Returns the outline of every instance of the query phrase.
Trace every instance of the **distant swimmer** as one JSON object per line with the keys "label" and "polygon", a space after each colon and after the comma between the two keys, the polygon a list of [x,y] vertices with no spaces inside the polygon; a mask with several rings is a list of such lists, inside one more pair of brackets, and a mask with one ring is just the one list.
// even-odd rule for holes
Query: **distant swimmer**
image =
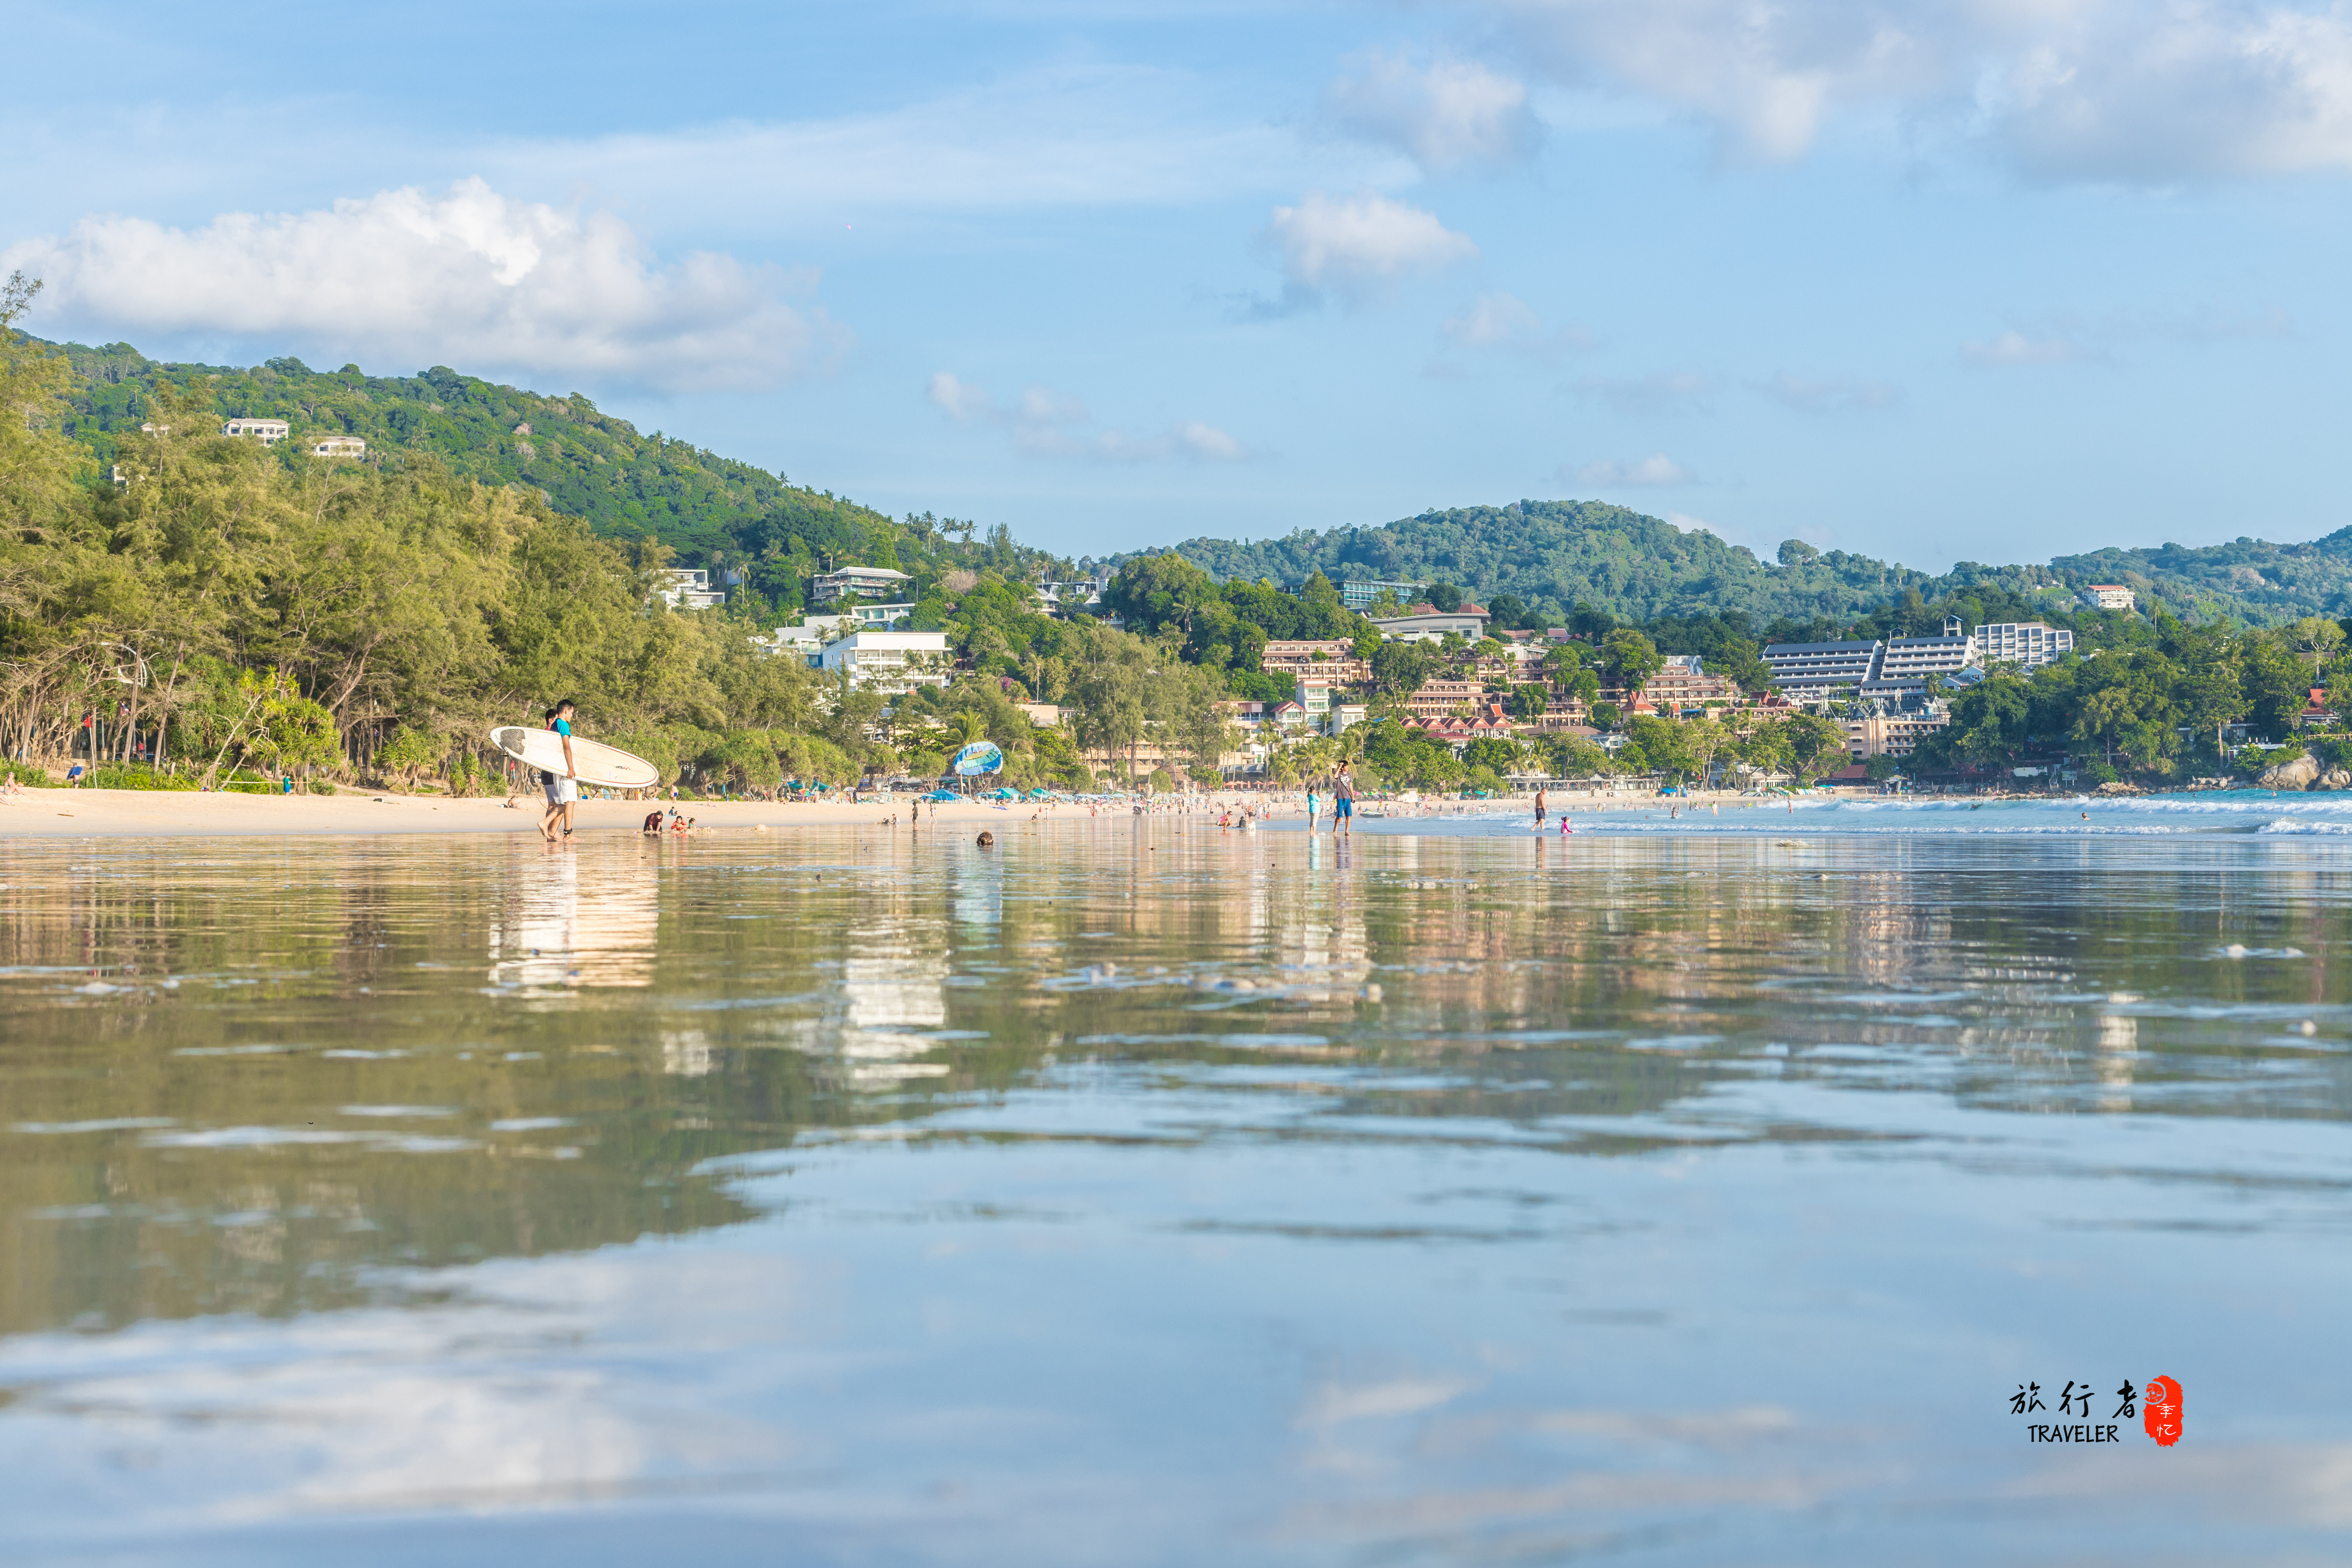
{"label": "distant swimmer", "polygon": [[992,832],[984,830],[978,835],[976,841],[977,847],[983,848],[992,847],[995,842]]}

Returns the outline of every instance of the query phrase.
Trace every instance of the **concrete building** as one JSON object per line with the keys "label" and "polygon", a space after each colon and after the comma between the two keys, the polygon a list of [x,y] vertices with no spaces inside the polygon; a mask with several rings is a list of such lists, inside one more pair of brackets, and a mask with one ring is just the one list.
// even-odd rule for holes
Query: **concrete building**
{"label": "concrete building", "polygon": [[1403,706],[1415,721],[1442,718],[1480,705],[1487,699],[1483,683],[1475,680],[1441,679],[1426,680],[1419,689],[1405,699]]}
{"label": "concrete building", "polygon": [[1349,580],[1342,583],[1340,592],[1343,607],[1363,614],[1384,593],[1393,594],[1400,603],[1412,605],[1428,589],[1425,584],[1372,580],[1369,581]]}
{"label": "concrete building", "polygon": [[700,609],[721,606],[726,601],[726,592],[712,587],[707,569],[673,569],[662,570],[656,574],[655,596],[663,600],[675,609]]}
{"label": "concrete building", "polygon": [[1072,582],[1048,582],[1036,584],[1036,590],[1045,613],[1052,616],[1065,617],[1073,613],[1100,614],[1102,590],[1108,584],[1108,578],[1098,579],[1083,579]]}
{"label": "concrete building", "polygon": [[1875,678],[1885,645],[1874,640],[1807,644],[1776,644],[1764,647],[1761,658],[1771,672],[1775,689],[1791,701],[1811,701],[1853,694],[1864,682]]}
{"label": "concrete building", "polygon": [[943,687],[949,683],[951,662],[945,631],[896,632],[860,630],[826,644],[818,658],[816,666],[827,671],[845,671],[854,684],[895,695],[919,686]]}
{"label": "concrete building", "polygon": [[1370,623],[1384,639],[1404,641],[1441,641],[1447,634],[1455,634],[1473,643],[1482,637],[1491,616],[1484,607],[1465,601],[1455,612],[1439,612],[1427,604],[1413,605],[1406,614],[1397,616],[1370,618]]}
{"label": "concrete building", "polygon": [[258,438],[266,445],[272,445],[289,435],[290,427],[287,421],[277,419],[240,417],[228,420],[223,427],[222,435],[232,437]]}
{"label": "concrete building", "polygon": [[908,574],[890,569],[850,565],[819,575],[812,581],[813,602],[823,603],[845,597],[889,598],[898,594],[901,585],[913,580]]}
{"label": "concrete building", "polygon": [[2136,607],[2136,594],[2127,586],[2117,584],[2092,584],[2084,589],[2084,594],[2099,609],[2130,611]]}
{"label": "concrete building", "polygon": [[363,439],[349,436],[331,436],[318,440],[310,447],[313,455],[332,458],[360,458],[365,455],[368,447]]}
{"label": "concrete building", "polygon": [[1703,707],[1707,701],[1730,702],[1736,695],[1727,679],[1705,673],[1701,655],[1675,655],[1667,657],[1663,667],[1643,686],[1640,695],[1661,712],[1674,712]]}
{"label": "concrete building", "polygon": [[2041,622],[1987,624],[1977,626],[1975,636],[1982,663],[2012,663],[2029,669],[2053,662],[2074,649],[2074,634],[2070,629],[2053,628]]}
{"label": "concrete building", "polygon": [[848,617],[852,617],[860,629],[887,630],[895,623],[911,616],[916,607],[911,602],[878,604],[854,603],[845,607]]}
{"label": "concrete building", "polygon": [[1910,756],[1919,741],[1949,722],[1949,710],[1942,702],[1928,703],[1887,709],[1863,718],[1843,721],[1841,725],[1846,735],[1849,752],[1857,763],[1882,754],[1898,758]]}
{"label": "concrete building", "polygon": [[1887,641],[1876,675],[1859,688],[1861,696],[1896,699],[1918,695],[1941,687],[1944,678],[1981,663],[1981,653],[1975,636],[1962,634],[1960,622],[1956,617],[1948,621],[1942,637],[1894,638]]}
{"label": "concrete building", "polygon": [[1371,679],[1369,662],[1355,658],[1350,642],[1345,639],[1272,640],[1264,645],[1260,665],[1266,673],[1300,677],[1311,675],[1346,684],[1367,682]]}

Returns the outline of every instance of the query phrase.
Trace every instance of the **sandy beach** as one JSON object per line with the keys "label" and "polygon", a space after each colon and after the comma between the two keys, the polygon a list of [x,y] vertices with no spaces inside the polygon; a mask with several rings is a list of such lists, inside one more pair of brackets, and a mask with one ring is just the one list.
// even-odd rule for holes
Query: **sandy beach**
{"label": "sandy beach", "polygon": [[[0,837],[228,837],[314,835],[532,833],[542,807],[536,792],[509,810],[502,797],[466,798],[343,792],[332,796],[52,789],[28,791],[0,805]],[[910,796],[856,805],[704,801],[678,803],[678,809],[696,819],[698,829],[872,826],[897,815],[903,825],[912,808]],[[648,802],[583,801],[574,815],[579,830],[635,830],[656,805]],[[944,805],[939,810],[940,824],[1002,822],[1012,816],[1025,820],[1031,806],[1005,810],[978,803]],[[1064,805],[1059,815],[1086,810]],[[932,807],[924,805],[926,826]]]}
{"label": "sandy beach", "polygon": [[[533,832],[541,807],[535,793],[509,810],[502,797],[463,798],[347,791],[330,796],[44,788],[0,800],[0,837],[220,837]],[[907,824],[914,797],[898,796],[847,803],[680,802],[678,808],[696,820],[698,830],[874,826],[896,816]],[[1703,795],[1670,800],[1637,795],[1555,794],[1551,798],[1552,814],[1632,811],[1756,809],[1773,803],[1752,796]],[[1493,801],[1433,801],[1420,805],[1366,799],[1358,809],[1366,819],[1450,816],[1531,811],[1531,796]],[[1304,816],[1299,797],[1215,795],[1159,805],[1153,814],[1215,813],[1254,803],[1276,821]],[[583,800],[574,816],[580,831],[635,830],[655,803]],[[1036,805],[971,802],[940,805],[939,824],[986,826],[1029,820]],[[1087,820],[1093,807],[1066,803],[1045,808],[1044,820]],[[1104,818],[1129,817],[1131,805],[1115,802],[1097,808]],[[933,820],[933,806],[922,805],[924,826]]]}

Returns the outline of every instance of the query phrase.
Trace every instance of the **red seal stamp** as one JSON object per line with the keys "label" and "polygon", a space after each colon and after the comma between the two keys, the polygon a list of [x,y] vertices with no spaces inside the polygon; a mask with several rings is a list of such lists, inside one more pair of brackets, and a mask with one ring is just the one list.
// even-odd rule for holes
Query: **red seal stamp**
{"label": "red seal stamp", "polygon": [[2143,1423],[2147,1435],[2161,1447],[2170,1447],[2179,1441],[2182,1432],[2183,1415],[2183,1392],[2180,1384],[2171,1377],[2160,1375],[2149,1381],[2145,1387]]}

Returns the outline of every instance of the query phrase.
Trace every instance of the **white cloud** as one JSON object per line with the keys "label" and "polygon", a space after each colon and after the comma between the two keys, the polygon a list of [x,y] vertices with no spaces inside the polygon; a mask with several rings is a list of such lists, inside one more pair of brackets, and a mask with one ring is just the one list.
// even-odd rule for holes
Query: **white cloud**
{"label": "white cloud", "polygon": [[2013,329],[1986,342],[1973,342],[1964,344],[1960,353],[1965,363],[1981,366],[2035,366],[2081,362],[2096,356],[2077,342],[2064,337],[2032,338]]}
{"label": "white cloud", "polygon": [[[1654,452],[1645,458],[1631,462],[1610,460],[1592,462],[1573,470],[1573,478],[1583,484],[1600,486],[1628,487],[1675,487],[1693,483],[1692,474],[1661,452]],[[1568,469],[1563,468],[1561,478],[1571,477]]]}
{"label": "white cloud", "polygon": [[1547,362],[1591,349],[1596,342],[1591,331],[1571,324],[1548,331],[1539,314],[1524,301],[1506,292],[1491,291],[1480,294],[1466,310],[1444,321],[1443,330],[1451,340],[1467,348],[1515,353]]}
{"label": "white cloud", "polygon": [[1886,110],[1985,140],[2041,177],[2146,180],[2352,168],[2352,8],[2233,0],[1486,0],[1485,7],[1535,66],[1575,85],[1612,84],[1662,100],[1714,123],[1747,154],[1775,160],[1802,155],[1838,112]]}
{"label": "white cloud", "polygon": [[1572,391],[1603,404],[1621,416],[1631,417],[1653,417],[1672,416],[1706,407],[1716,387],[1711,379],[1696,372],[1667,372],[1633,377],[1583,377],[1573,384]]}
{"label": "white cloud", "polygon": [[1258,455],[1229,434],[1199,421],[1181,421],[1158,436],[1135,437],[1115,430],[1091,429],[1092,416],[1079,403],[1043,387],[1031,388],[1011,404],[1000,403],[985,390],[942,369],[932,375],[926,396],[958,424],[1006,428],[1016,453],[1035,458],[1123,463],[1171,461],[1226,462],[1249,460]]}
{"label": "white cloud", "polygon": [[1307,195],[1297,206],[1277,206],[1261,237],[1278,252],[1291,304],[1313,302],[1328,291],[1353,306],[1380,299],[1404,278],[1433,273],[1477,256],[1477,246],[1465,236],[1446,228],[1433,214],[1370,192],[1338,197],[1318,192]]}
{"label": "white cloud", "polygon": [[1895,406],[1902,398],[1901,389],[1882,380],[1809,379],[1780,373],[1769,380],[1754,384],[1758,392],[1800,412],[1817,414],[1882,410]]}
{"label": "white cloud", "polygon": [[1397,166],[1391,156],[1316,142],[1259,115],[1239,114],[1202,78],[1172,68],[1084,62],[1013,74],[920,101],[865,113],[795,121],[732,121],[686,129],[577,139],[519,138],[491,150],[479,166],[555,189],[573,181],[625,195],[633,209],[704,218],[712,211],[750,211],[770,224],[840,224],[893,213],[1188,205],[1274,194],[1313,181],[1378,179]]}
{"label": "white cloud", "polygon": [[1473,165],[1498,165],[1524,161],[1540,141],[1541,127],[1529,104],[1526,84],[1471,61],[1440,59],[1423,68],[1376,49],[1346,60],[1349,71],[1328,88],[1323,103],[1324,119],[1344,132],[1402,150],[1427,171],[1444,172]]}
{"label": "white cloud", "polygon": [[192,336],[320,355],[562,376],[582,383],[678,389],[766,387],[824,366],[845,348],[849,335],[817,309],[787,305],[780,295],[806,289],[814,278],[700,251],[663,265],[619,217],[509,200],[478,179],[459,182],[438,198],[404,187],[300,214],[226,214],[193,231],[121,216],[87,217],[66,235],[22,242],[0,254],[0,269],[17,268],[46,279],[43,321],[90,334]]}

